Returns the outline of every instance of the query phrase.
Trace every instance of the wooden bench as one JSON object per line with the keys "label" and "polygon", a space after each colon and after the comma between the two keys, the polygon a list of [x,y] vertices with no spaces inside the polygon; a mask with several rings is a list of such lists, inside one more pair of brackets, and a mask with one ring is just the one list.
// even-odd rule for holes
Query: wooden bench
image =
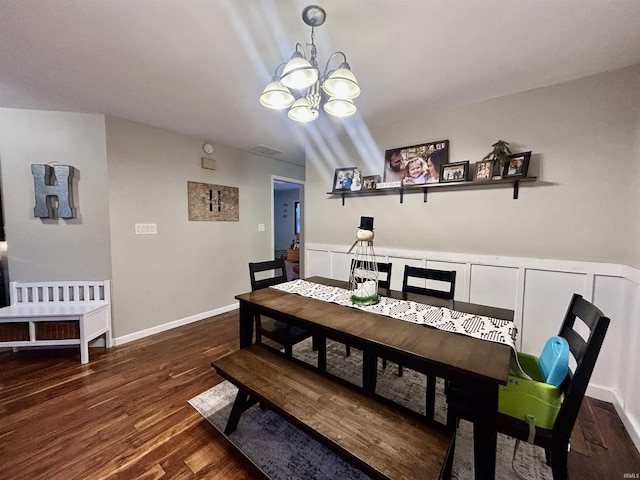
{"label": "wooden bench", "polygon": [[10,306],[0,308],[0,347],[11,347],[15,349],[27,347],[42,347],[79,345],[82,365],[89,361],[88,343],[104,334],[107,348],[112,345],[111,332],[110,281],[10,282]]}
{"label": "wooden bench", "polygon": [[380,399],[365,395],[363,391],[321,373],[311,367],[256,343],[211,363],[218,373],[239,388],[225,431],[228,434],[234,431],[243,412],[258,402],[266,406],[372,477],[379,479],[436,479],[449,477],[452,463],[454,434],[411,413]]}

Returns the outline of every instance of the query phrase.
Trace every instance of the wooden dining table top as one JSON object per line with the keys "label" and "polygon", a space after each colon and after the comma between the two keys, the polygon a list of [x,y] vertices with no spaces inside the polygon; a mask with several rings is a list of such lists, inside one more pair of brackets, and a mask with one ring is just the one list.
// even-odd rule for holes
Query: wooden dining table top
{"label": "wooden dining table top", "polygon": [[[480,382],[506,385],[508,380],[508,370],[512,349],[507,345],[450,332],[366,311],[283,291],[275,288],[267,288],[235,296],[238,300],[259,309],[261,313],[292,320],[297,326],[306,327],[315,332],[325,333],[328,338],[351,340],[351,345],[358,347],[358,342],[366,342],[366,346],[378,348],[381,353],[395,353],[426,364],[433,374],[452,379],[462,376],[465,381],[475,378]],[[443,306],[454,310],[506,320],[513,320],[513,311],[463,302],[456,302],[417,295],[406,295],[401,292],[380,290],[387,296],[438,306]],[[306,281],[344,288],[348,288],[348,283],[321,277],[309,277]]]}

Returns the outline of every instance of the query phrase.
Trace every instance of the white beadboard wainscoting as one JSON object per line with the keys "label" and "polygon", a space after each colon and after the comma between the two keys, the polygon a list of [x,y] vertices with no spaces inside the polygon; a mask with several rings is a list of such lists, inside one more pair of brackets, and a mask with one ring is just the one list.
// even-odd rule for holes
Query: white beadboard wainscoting
{"label": "white beadboard wainscoting", "polygon": [[[539,355],[547,338],[558,333],[572,294],[578,293],[599,307],[612,320],[587,391],[589,396],[613,403],[635,444],[640,450],[640,355],[637,350],[640,343],[640,271],[624,265],[563,260],[492,256],[469,254],[375,248],[378,261],[393,263],[391,286],[393,290],[401,290],[404,266],[408,265],[457,271],[455,300],[513,309],[519,333],[518,344],[520,351]],[[352,255],[348,253],[350,246],[307,243],[305,247],[304,276],[321,276],[347,281]]]}

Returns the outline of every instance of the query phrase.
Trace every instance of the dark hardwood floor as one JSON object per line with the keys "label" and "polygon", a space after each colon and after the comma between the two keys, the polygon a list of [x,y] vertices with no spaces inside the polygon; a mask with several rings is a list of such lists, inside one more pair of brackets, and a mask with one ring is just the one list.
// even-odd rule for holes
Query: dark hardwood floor
{"label": "dark hardwood floor", "polygon": [[[261,479],[265,477],[248,462],[206,421],[186,401],[221,381],[210,365],[210,361],[238,348],[237,310],[235,311],[110,349],[91,348],[89,365],[80,365],[78,349],[43,350],[0,353],[0,479],[195,479]],[[574,433],[569,460],[569,470],[572,478],[584,480],[623,479],[625,473],[640,473],[640,456],[623,427],[611,404],[587,398],[583,404]]]}

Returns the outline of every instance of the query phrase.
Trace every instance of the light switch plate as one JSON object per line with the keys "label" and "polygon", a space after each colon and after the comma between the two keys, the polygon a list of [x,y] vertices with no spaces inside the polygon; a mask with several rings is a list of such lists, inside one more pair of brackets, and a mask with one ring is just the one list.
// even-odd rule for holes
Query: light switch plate
{"label": "light switch plate", "polygon": [[157,224],[153,223],[155,224],[135,224],[135,231],[136,235],[140,235],[143,234],[147,235],[152,234],[154,235],[157,234]]}

